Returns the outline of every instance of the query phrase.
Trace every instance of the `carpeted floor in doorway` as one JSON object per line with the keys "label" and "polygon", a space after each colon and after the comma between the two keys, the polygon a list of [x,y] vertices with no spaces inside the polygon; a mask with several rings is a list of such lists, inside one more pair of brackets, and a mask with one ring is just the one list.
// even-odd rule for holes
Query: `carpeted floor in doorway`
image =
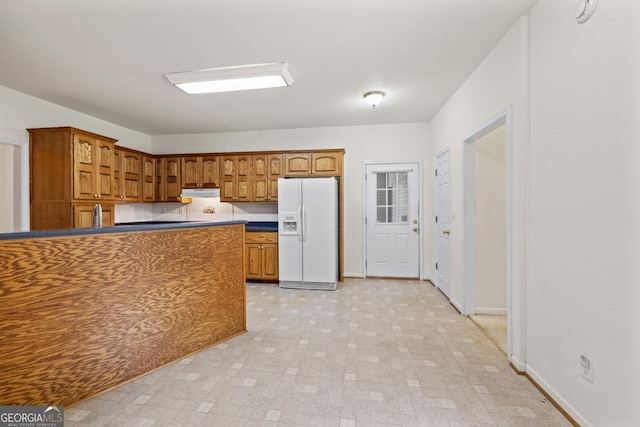
{"label": "carpeted floor in doorway", "polygon": [[471,315],[470,318],[487,337],[506,355],[507,353],[507,316],[497,315]]}

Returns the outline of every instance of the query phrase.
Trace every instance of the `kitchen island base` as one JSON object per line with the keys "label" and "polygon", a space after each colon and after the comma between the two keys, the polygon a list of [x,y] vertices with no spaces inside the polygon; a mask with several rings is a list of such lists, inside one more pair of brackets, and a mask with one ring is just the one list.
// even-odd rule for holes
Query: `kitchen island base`
{"label": "kitchen island base", "polygon": [[113,232],[0,240],[0,380],[0,405],[63,405],[67,407],[246,331],[246,298],[244,274],[244,224],[232,224]]}

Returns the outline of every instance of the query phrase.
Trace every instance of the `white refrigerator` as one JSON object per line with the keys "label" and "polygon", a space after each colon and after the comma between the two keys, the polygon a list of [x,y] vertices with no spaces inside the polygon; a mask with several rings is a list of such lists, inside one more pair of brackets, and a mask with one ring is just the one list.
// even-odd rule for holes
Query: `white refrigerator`
{"label": "white refrigerator", "polygon": [[280,288],[335,290],[338,280],[338,187],[336,178],[308,178],[278,179],[279,259]]}

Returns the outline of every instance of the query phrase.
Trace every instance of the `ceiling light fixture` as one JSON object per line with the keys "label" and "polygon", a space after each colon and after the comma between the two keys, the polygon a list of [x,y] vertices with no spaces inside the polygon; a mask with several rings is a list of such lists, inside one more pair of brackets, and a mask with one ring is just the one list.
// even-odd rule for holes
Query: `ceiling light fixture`
{"label": "ceiling light fixture", "polygon": [[278,63],[260,64],[208,69],[186,72],[169,73],[164,76],[174,85],[188,94],[197,94],[236,91],[290,86],[295,81],[286,62]]}
{"label": "ceiling light fixture", "polygon": [[375,109],[378,104],[382,101],[385,96],[385,93],[381,91],[368,91],[370,92],[366,92],[363,96],[366,102],[374,109]]}
{"label": "ceiling light fixture", "polygon": [[597,0],[579,0],[575,10],[575,16],[578,23],[582,24],[588,21],[594,13],[597,6]]}

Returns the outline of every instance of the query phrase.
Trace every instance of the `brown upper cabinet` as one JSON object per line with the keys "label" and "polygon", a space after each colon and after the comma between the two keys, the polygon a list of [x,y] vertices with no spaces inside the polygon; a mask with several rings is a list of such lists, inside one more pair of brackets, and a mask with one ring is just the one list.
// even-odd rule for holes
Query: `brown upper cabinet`
{"label": "brown upper cabinet", "polygon": [[152,156],[142,154],[142,202],[151,202],[155,201],[155,160]]}
{"label": "brown upper cabinet", "polygon": [[342,163],[343,153],[339,151],[328,151],[324,152],[298,153],[285,153],[285,175],[288,177],[314,176],[340,176],[342,173]]}
{"label": "brown upper cabinet", "polygon": [[220,200],[224,202],[246,202],[251,200],[250,182],[251,180],[251,164],[252,156],[249,154],[245,155],[220,156]]}
{"label": "brown upper cabinet", "polygon": [[142,153],[120,148],[116,148],[114,154],[114,168],[115,172],[114,177],[115,182],[114,189],[115,200],[131,202],[138,202],[142,201],[142,176],[143,172]]}
{"label": "brown upper cabinet", "polygon": [[114,154],[115,148],[113,142],[80,133],[73,133],[74,182],[73,180],[74,195],[74,199],[79,200],[114,200],[115,196],[114,175]]}
{"label": "brown upper cabinet", "polygon": [[123,195],[122,182],[121,178],[122,172],[122,150],[117,148],[114,151],[114,199],[118,200],[122,199]]}
{"label": "brown upper cabinet", "polygon": [[253,192],[251,201],[258,202],[276,202],[278,199],[278,178],[284,177],[283,162],[283,154],[252,154],[252,186]]}
{"label": "brown upper cabinet", "polygon": [[182,201],[180,197],[182,188],[181,181],[181,157],[161,157],[155,159],[156,165],[156,186],[155,201],[168,202],[177,202]]}
{"label": "brown upper cabinet", "polygon": [[[58,127],[52,128],[28,129],[30,136],[30,180],[31,230],[62,229],[74,228],[79,224],[86,225],[86,221],[79,221],[73,218],[81,202],[92,209],[95,203],[102,203],[104,211],[112,211],[115,194],[115,166],[114,161],[116,140],[103,136],[71,127]],[[84,213],[90,208],[83,208]]]}
{"label": "brown upper cabinet", "polygon": [[93,208],[97,202],[102,205],[104,225],[114,225],[114,202],[180,202],[183,188],[220,188],[222,202],[276,202],[278,198],[278,177],[342,176],[344,150],[314,150],[295,152],[249,152],[245,153],[165,155],[156,156],[127,148],[115,148],[115,139],[71,127],[51,128],[28,129],[30,136],[30,193],[32,230],[59,229],[89,226]]}
{"label": "brown upper cabinet", "polygon": [[203,156],[183,156],[181,165],[182,171],[182,188],[219,188],[219,156],[213,155],[205,155]]}

